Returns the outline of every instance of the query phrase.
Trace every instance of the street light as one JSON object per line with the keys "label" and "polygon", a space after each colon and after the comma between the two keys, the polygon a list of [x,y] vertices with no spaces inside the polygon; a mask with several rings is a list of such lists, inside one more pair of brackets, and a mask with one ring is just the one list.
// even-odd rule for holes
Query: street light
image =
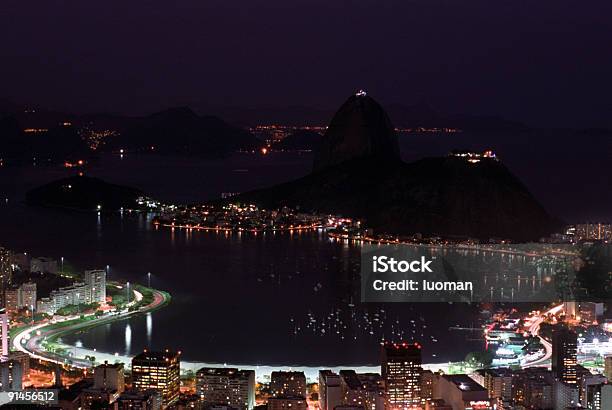
{"label": "street light", "polygon": [[130,283],[128,280],[127,285],[127,302],[129,305],[130,299]]}
{"label": "street light", "polygon": [[61,262],[61,273],[63,277],[64,271],[64,258],[63,256],[60,258]]}
{"label": "street light", "polygon": [[151,288],[151,272],[149,272],[147,273],[148,283],[148,287]]}

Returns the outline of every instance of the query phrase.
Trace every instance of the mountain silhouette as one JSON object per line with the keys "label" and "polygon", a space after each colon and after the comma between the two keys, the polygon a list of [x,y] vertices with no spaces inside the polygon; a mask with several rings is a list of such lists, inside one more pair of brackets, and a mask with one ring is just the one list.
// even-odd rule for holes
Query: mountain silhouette
{"label": "mountain silhouette", "polygon": [[352,159],[363,158],[369,158],[378,160],[399,159],[399,147],[396,133],[387,114],[379,104],[372,98],[361,92],[350,97],[340,108],[331,121],[314,160],[314,170],[317,171]]}
{"label": "mountain silhouette", "polygon": [[209,157],[224,156],[239,150],[254,150],[259,148],[263,143],[247,131],[229,124],[215,116],[200,116],[187,107],[179,107],[166,110],[135,120],[117,140],[115,144],[131,149],[148,149],[152,146],[157,153],[168,154],[176,154],[199,155]]}
{"label": "mountain silhouette", "polygon": [[352,96],[338,111],[332,120],[314,162],[314,171],[305,177],[269,188],[245,193],[237,199],[268,207],[288,206],[307,211],[337,214],[365,219],[367,225],[379,233],[410,234],[419,233],[431,235],[472,237],[481,239],[500,238],[522,241],[536,240],[553,232],[559,225],[534,198],[523,184],[497,158],[483,158],[476,162],[469,162],[466,158],[454,156],[429,158],[410,163],[403,162],[399,157],[396,138],[391,121],[380,105],[369,96]]}

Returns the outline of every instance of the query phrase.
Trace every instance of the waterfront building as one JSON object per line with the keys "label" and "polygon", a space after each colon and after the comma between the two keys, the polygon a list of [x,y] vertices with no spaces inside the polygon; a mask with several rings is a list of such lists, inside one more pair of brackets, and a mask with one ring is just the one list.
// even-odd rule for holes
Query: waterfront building
{"label": "waterfront building", "polygon": [[152,389],[144,391],[132,390],[125,391],[120,395],[115,404],[117,410],[160,410],[162,407],[162,397],[159,391]]}
{"label": "waterfront building", "polygon": [[330,370],[321,370],[319,373],[319,405],[322,410],[333,410],[342,403],[342,393],[340,375],[337,374]]}
{"label": "waterfront building", "polygon": [[85,283],[77,282],[72,285],[51,291],[50,299],[53,300],[54,313],[58,310],[66,306],[84,304],[89,304],[91,300],[90,297],[90,291],[88,287]]}
{"label": "waterfront building", "polygon": [[52,258],[46,257],[35,257],[30,260],[30,271],[33,273],[45,273],[58,274],[58,264],[57,260]]}
{"label": "waterfront building", "polygon": [[302,396],[281,396],[277,397],[270,397],[267,406],[268,410],[308,410],[308,405],[306,399]]}
{"label": "waterfront building", "polygon": [[20,362],[12,360],[8,360],[0,362],[0,391],[15,390],[22,390],[23,372],[23,368]]}
{"label": "waterfront building", "polygon": [[[101,304],[106,302],[106,272],[103,270],[89,270],[84,272],[84,282],[76,282],[69,286],[56,289],[52,291],[49,298],[41,298],[36,304],[30,303],[35,306],[39,312],[52,315],[60,309],[67,306],[73,305],[97,303]],[[28,283],[23,285],[23,289],[21,289],[21,296],[23,303],[31,302],[36,299],[36,285]]]}
{"label": "waterfront building", "polygon": [[26,308],[31,309],[32,307],[36,309],[37,301],[37,287],[36,283],[32,282],[26,282],[21,285],[18,290],[18,309]]}
{"label": "waterfront building", "polygon": [[306,397],[306,378],[304,372],[290,371],[273,371],[271,374],[270,390],[273,397],[278,397],[282,396],[287,397]]}
{"label": "waterfront building", "polygon": [[15,312],[19,310],[19,289],[15,287],[7,287],[4,291],[4,306],[8,312]]}
{"label": "waterfront building", "polygon": [[90,292],[90,303],[96,302],[101,304],[106,302],[106,270],[96,269],[98,270],[86,270],[84,273],[84,281],[89,288]]}
{"label": "waterfront building", "polygon": [[608,223],[603,223],[590,223],[578,224],[574,226],[575,236],[577,240],[599,240],[610,241],[612,238],[612,224]]}
{"label": "waterfront building", "polygon": [[163,406],[167,406],[172,404],[178,400],[180,385],[180,353],[168,351],[167,349],[162,352],[153,352],[145,351],[132,359],[132,383],[134,388],[142,392],[144,392],[150,389],[155,389],[161,393]]}
{"label": "waterfront building", "polygon": [[240,370],[232,368],[200,368],[196,374],[196,391],[205,406],[216,405],[223,405],[242,410],[252,410],[255,405],[255,372],[251,370]]}
{"label": "waterfront building", "polygon": [[36,308],[36,310],[41,313],[44,313],[52,315],[55,313],[55,302],[50,298],[42,298],[37,301]]}
{"label": "waterfront building", "polygon": [[8,287],[4,292],[5,308],[10,312],[15,312],[23,308],[31,309],[32,307],[36,308],[36,295],[37,290],[36,283],[32,282],[27,282],[18,287],[14,286]]}
{"label": "waterfront building", "polygon": [[385,385],[385,399],[387,408],[407,408],[413,406],[421,405],[421,377],[422,367],[421,348],[419,344],[397,343],[391,343],[387,342],[382,347],[381,368],[381,372]]}
{"label": "waterfront building", "polygon": [[434,384],[434,398],[441,399],[454,410],[476,409],[481,410],[492,410],[493,408],[487,390],[465,374],[459,374],[455,375],[440,375],[436,377]]}
{"label": "waterfront building", "polygon": [[552,340],[552,370],[554,378],[568,384],[577,385],[577,334],[566,326],[562,325],[558,325],[553,329]]}

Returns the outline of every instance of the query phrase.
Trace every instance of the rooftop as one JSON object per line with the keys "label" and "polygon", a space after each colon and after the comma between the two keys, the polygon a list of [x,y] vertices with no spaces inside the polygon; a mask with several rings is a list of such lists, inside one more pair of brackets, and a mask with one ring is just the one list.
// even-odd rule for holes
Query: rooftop
{"label": "rooftop", "polygon": [[486,389],[481,386],[468,376],[464,374],[458,374],[456,375],[443,375],[442,377],[449,381],[449,382],[454,384],[457,388],[463,391],[486,391]]}

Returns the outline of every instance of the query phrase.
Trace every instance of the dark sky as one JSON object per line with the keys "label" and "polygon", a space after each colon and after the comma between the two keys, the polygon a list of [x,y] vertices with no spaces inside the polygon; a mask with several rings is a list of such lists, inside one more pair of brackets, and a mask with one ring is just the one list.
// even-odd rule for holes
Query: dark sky
{"label": "dark sky", "polygon": [[384,104],[399,102],[409,104],[425,100],[444,113],[495,114],[541,126],[612,126],[612,2],[608,0],[573,1],[557,0],[508,1],[500,0],[423,0],[417,1],[301,0],[63,1],[3,0],[0,9],[0,98],[40,104],[55,109],[141,113],[174,105],[195,103],[224,106],[283,106],[295,104],[327,108],[337,107],[354,89],[363,87]]}

